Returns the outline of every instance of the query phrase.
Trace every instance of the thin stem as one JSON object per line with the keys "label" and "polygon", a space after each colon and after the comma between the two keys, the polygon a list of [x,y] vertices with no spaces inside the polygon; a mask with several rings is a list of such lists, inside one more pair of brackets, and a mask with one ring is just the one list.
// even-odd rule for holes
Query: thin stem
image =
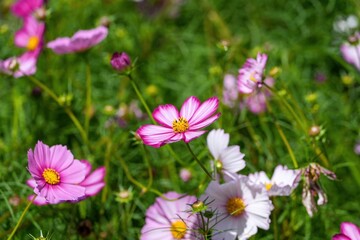
{"label": "thin stem", "polygon": [[32,199],[28,204],[20,217],[20,218],[17,223],[15,227],[10,235],[7,240],[11,240],[14,235],[19,227],[22,221],[25,216],[25,215],[32,204],[37,196],[38,195],[34,195],[34,197]]}
{"label": "thin stem", "polygon": [[153,177],[152,170],[150,162],[148,158],[148,153],[146,149],[145,145],[143,145],[144,155],[143,157],[145,161],[145,164],[148,168],[149,181],[147,187],[147,188],[151,188],[153,180]]}
{"label": "thin stem", "polygon": [[187,143],[185,143],[185,144],[193,157],[200,166],[210,178],[211,179],[213,180],[213,178],[206,168],[200,161],[194,153],[190,147],[191,146]]}
{"label": "thin stem", "polygon": [[107,198],[107,196],[109,185],[108,181],[110,174],[110,169],[111,171],[109,164],[110,166],[110,159],[112,151],[113,142],[109,139],[108,138],[105,153],[105,163],[104,163],[106,171],[105,177],[104,182],[105,180],[105,187],[103,191],[102,190],[102,195],[101,199],[102,203],[106,203],[105,202]]}
{"label": "thin stem", "polygon": [[85,119],[85,129],[86,135],[88,135],[90,122],[91,113],[92,109],[91,111],[92,97],[91,99],[92,91],[92,84],[90,68],[88,64],[86,66],[86,94]]}

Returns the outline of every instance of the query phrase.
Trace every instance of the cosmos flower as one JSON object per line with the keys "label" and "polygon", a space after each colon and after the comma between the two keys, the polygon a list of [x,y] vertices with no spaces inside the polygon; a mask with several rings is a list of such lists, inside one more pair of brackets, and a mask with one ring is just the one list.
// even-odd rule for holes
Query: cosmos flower
{"label": "cosmos flower", "polygon": [[45,24],[37,21],[34,17],[30,16],[26,18],[25,17],[23,28],[18,31],[15,34],[15,45],[19,47],[27,48],[28,51],[34,51],[41,47],[43,41],[43,37],[45,29]]}
{"label": "cosmos flower", "polygon": [[55,204],[62,201],[76,201],[85,197],[86,195],[86,187],[79,185],[85,179],[87,171],[87,166],[79,160],[75,160],[72,154],[65,146],[57,145],[50,147],[40,141],[39,140],[32,152],[31,148],[28,152],[28,169],[35,181],[36,185],[34,189],[35,194],[46,199],[47,202],[51,204]]}
{"label": "cosmos flower", "polygon": [[216,168],[218,173],[223,174],[236,173],[245,167],[245,162],[243,159],[245,155],[240,152],[240,146],[228,146],[229,142],[229,134],[224,133],[224,129],[216,129],[218,130],[213,130],[208,134],[207,139],[207,145],[214,159],[214,165]]}
{"label": "cosmos flower", "polygon": [[169,192],[163,195],[169,199],[177,199],[170,201],[166,200],[160,197],[156,198],[155,203],[147,209],[146,213],[146,217],[145,224],[141,231],[141,240],[150,240],[159,239],[164,240],[185,239],[189,240],[195,238],[192,238],[192,231],[190,231],[196,223],[197,219],[196,215],[190,214],[191,209],[190,205],[196,201],[196,197],[192,196],[183,196],[175,192]]}
{"label": "cosmos flower", "polygon": [[236,77],[230,74],[226,74],[224,77],[223,97],[223,104],[231,108],[235,106],[235,103],[238,97],[238,92],[236,84]]}
{"label": "cosmos flower", "polygon": [[263,75],[268,56],[265,54],[261,54],[259,52],[256,59],[248,58],[243,66],[239,71],[238,80],[238,89],[240,93],[249,94],[251,93],[258,88],[261,88],[263,84]]}
{"label": "cosmos flower", "polygon": [[[86,176],[84,180],[80,183],[79,184],[80,186],[85,187],[85,196],[75,201],[70,201],[74,203],[89,197],[94,196],[101,191],[101,190],[105,185],[104,179],[105,175],[105,167],[100,167],[95,170],[91,172],[92,165],[86,160],[80,160],[85,166],[86,172]],[[45,197],[37,196],[33,203],[36,205],[45,205],[50,204],[46,199]],[[27,181],[27,185],[32,188],[36,190],[37,185],[35,180],[36,179],[32,178],[28,180]],[[56,204],[61,202],[60,200],[58,201],[52,203],[52,204]],[[34,195],[32,195],[28,197],[28,199],[32,199]]]}
{"label": "cosmos flower", "polygon": [[114,69],[120,72],[126,70],[131,64],[131,60],[129,56],[124,52],[121,53],[115,52],[112,56],[110,63]]}
{"label": "cosmos flower", "polygon": [[12,57],[5,60],[0,60],[0,72],[14,77],[17,78],[24,76],[31,75],[35,74],[36,70],[36,65],[40,49],[38,49],[38,50],[30,52],[26,52],[22,55],[19,57]]}
{"label": "cosmos flower", "polygon": [[57,54],[65,54],[85,51],[90,48],[98,44],[105,39],[108,33],[108,29],[104,26],[100,26],[96,28],[89,30],[81,30],[75,33],[71,38],[67,37],[58,38],[50,42],[48,42],[47,47],[53,50]]}
{"label": "cosmos flower", "polygon": [[38,9],[42,7],[44,3],[44,0],[18,0],[16,3],[11,6],[11,10],[14,15],[20,17],[25,18],[32,14],[33,13]]}
{"label": "cosmos flower", "polygon": [[289,170],[286,166],[278,165],[275,169],[271,181],[267,176],[265,172],[261,171],[253,174],[249,174],[249,180],[255,184],[264,187],[268,192],[269,196],[289,196],[293,190],[297,187],[300,178],[298,177],[301,172],[300,170]]}
{"label": "cosmos flower", "polygon": [[336,180],[336,174],[324,168],[316,163],[310,163],[307,167],[302,169],[301,172],[304,177],[304,183],[302,195],[302,202],[311,218],[317,210],[314,199],[315,196],[318,196],[317,205],[323,205],[327,203],[327,197],[326,193],[322,189],[319,181],[320,179],[320,175],[323,174],[332,180]]}
{"label": "cosmos flower", "polygon": [[340,226],[340,233],[333,236],[332,239],[333,240],[359,240],[360,238],[360,228],[356,225],[354,223],[348,222],[342,222]]}
{"label": "cosmos flower", "polygon": [[187,98],[181,108],[180,112],[172,104],[161,105],[156,108],[153,113],[153,116],[156,122],[161,125],[142,125],[137,131],[137,133],[141,138],[144,144],[157,148],[162,146],[165,144],[175,142],[182,140],[187,143],[205,133],[207,131],[199,130],[209,125],[219,118],[220,113],[215,113],[218,107],[219,101],[217,97],[210,98],[201,104],[200,100],[193,96]]}
{"label": "cosmos flower", "polygon": [[360,71],[360,33],[356,33],[355,35],[350,37],[350,41],[342,44],[340,48],[341,53],[345,61],[354,66]]}
{"label": "cosmos flower", "polygon": [[220,184],[214,181],[210,183],[204,195],[200,199],[207,198],[209,203],[209,208],[216,209],[217,213],[213,218],[214,226],[212,240],[234,240],[237,235],[239,240],[246,239],[257,233],[257,228],[268,230],[270,223],[270,214],[273,208],[273,206],[266,191],[262,188],[250,184],[248,178],[244,176],[238,176],[235,180],[222,184]]}

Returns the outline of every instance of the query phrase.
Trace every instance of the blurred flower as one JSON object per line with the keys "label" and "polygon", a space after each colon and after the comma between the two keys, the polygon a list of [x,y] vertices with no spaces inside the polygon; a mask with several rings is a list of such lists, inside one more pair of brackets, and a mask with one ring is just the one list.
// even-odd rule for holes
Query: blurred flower
{"label": "blurred flower", "polygon": [[11,10],[13,14],[19,17],[25,18],[32,14],[33,13],[38,9],[42,7],[44,3],[44,0],[19,0],[11,6]]}
{"label": "blurred flower", "polygon": [[184,0],[134,0],[132,1],[137,2],[137,5],[140,12],[149,17],[155,17],[161,14],[166,16],[170,18],[175,18],[178,16],[181,5],[186,1]]}
{"label": "blurred flower", "polygon": [[215,221],[214,226],[212,240],[223,240],[246,239],[257,233],[257,227],[267,230],[269,229],[270,221],[269,217],[273,206],[269,198],[267,193],[264,189],[250,184],[249,179],[243,175],[242,177],[238,177],[234,180],[220,185],[220,184],[214,181],[210,183],[206,190],[205,195],[200,198],[208,198],[209,202],[208,207],[217,210],[218,214],[215,214],[212,220]]}
{"label": "blurred flower", "polygon": [[64,201],[76,201],[86,196],[86,188],[79,185],[86,177],[87,170],[87,166],[78,160],[75,160],[72,154],[65,146],[57,145],[50,147],[40,141],[39,140],[32,152],[31,148],[28,152],[28,169],[35,181],[36,186],[34,188],[35,194],[43,198],[50,204],[55,204]]}
{"label": "blurred flower", "polygon": [[[249,110],[250,111],[255,114],[260,114],[266,111],[267,109],[267,105],[266,103],[269,97],[272,95],[268,88],[259,88],[250,94],[246,96],[244,101],[245,105]],[[274,79],[270,77],[267,77],[264,81],[268,86],[272,87],[274,84]]]}
{"label": "blurred flower", "polygon": [[356,225],[354,223],[348,222],[342,222],[340,226],[340,233],[333,236],[332,239],[333,240],[359,240],[360,238],[360,228]]}
{"label": "blurred flower", "polygon": [[335,31],[341,33],[351,33],[351,31],[357,28],[358,24],[358,20],[356,16],[354,15],[349,15],[345,20],[345,18],[337,20],[333,25]]}
{"label": "blurred flower", "polygon": [[235,76],[234,76],[230,74],[226,74],[224,77],[223,97],[223,104],[231,108],[235,106],[235,103],[238,97],[238,93],[236,80]]}
{"label": "blurred flower", "polygon": [[286,166],[278,165],[275,169],[271,181],[267,176],[265,172],[261,171],[253,174],[249,174],[249,180],[254,183],[265,188],[268,192],[269,196],[289,196],[293,190],[297,187],[300,179],[298,175],[302,172],[299,170],[289,170]]}
{"label": "blurred flower", "polygon": [[327,79],[327,77],[325,73],[321,72],[316,72],[314,77],[316,82],[320,83],[324,83]]}
{"label": "blurred flower", "polygon": [[15,206],[15,207],[19,205],[21,201],[20,197],[17,195],[13,195],[15,196],[10,197],[8,201],[10,205]]}
{"label": "blurred flower", "polygon": [[345,85],[349,85],[353,84],[354,80],[354,76],[346,74],[345,74],[341,76],[342,83]]}
{"label": "blurred flower", "polygon": [[50,42],[48,42],[47,47],[53,50],[57,54],[65,54],[85,51],[90,48],[96,45],[105,39],[108,33],[108,29],[104,26],[100,26],[96,28],[89,30],[81,30],[75,33],[71,38],[67,37],[58,38]]}
{"label": "blurred flower", "polygon": [[4,73],[8,75],[10,75],[16,78],[18,78],[24,76],[31,75],[35,74],[36,70],[36,66],[37,60],[40,50],[35,51],[31,52],[26,52],[22,55],[19,57],[12,57],[5,60],[0,60],[0,73]]}
{"label": "blurred flower", "polygon": [[351,43],[347,42],[342,44],[340,48],[340,50],[344,59],[350,64],[354,65],[360,72],[360,43],[359,41],[360,37],[360,33],[356,33],[353,37],[357,39],[358,40],[353,42],[355,43]]}
{"label": "blurred flower", "polygon": [[211,130],[207,137],[207,145],[214,159],[214,165],[218,171],[215,171],[221,175],[226,175],[230,173],[236,173],[244,168],[246,164],[243,159],[245,155],[240,152],[240,146],[228,146],[229,142],[229,134],[224,133],[223,129]]}
{"label": "blurred flower", "polygon": [[190,170],[185,168],[182,168],[180,171],[179,175],[183,182],[187,182],[191,179],[192,175]]}
{"label": "blurred flower", "polygon": [[360,155],[360,141],[359,141],[355,144],[354,149],[355,154]]}
{"label": "blurred flower", "polygon": [[38,22],[34,17],[30,16],[26,18],[25,18],[23,27],[20,30],[15,33],[15,45],[19,47],[27,48],[28,51],[33,51],[41,47],[43,41],[43,37],[45,29],[45,24],[43,23]]}
{"label": "blurred flower", "polygon": [[309,130],[308,134],[312,137],[314,137],[318,136],[321,132],[321,127],[316,125],[313,125]]}
{"label": "blurred flower", "polygon": [[131,60],[129,56],[124,52],[120,53],[116,52],[112,55],[111,61],[112,62],[110,62],[113,68],[114,69],[120,72],[125,70],[131,66]]}
{"label": "blurred flower", "polygon": [[190,205],[196,201],[196,197],[192,196],[183,196],[175,192],[169,192],[164,194],[164,198],[165,197],[173,200],[168,201],[160,197],[156,198],[156,202],[146,210],[146,217],[145,224],[141,231],[141,240],[150,240],[159,239],[166,240],[181,239],[185,239],[189,240],[195,238],[192,238],[192,229],[195,224],[197,219],[197,215],[190,214],[191,210]]}
{"label": "blurred flower", "polygon": [[317,205],[323,205],[327,203],[327,198],[326,194],[322,189],[320,185],[320,175],[323,174],[332,180],[336,180],[336,174],[324,168],[316,163],[310,163],[307,167],[302,169],[301,172],[304,177],[304,180],[302,196],[302,202],[311,218],[317,210],[314,199],[315,196],[318,196]]}
{"label": "blurred flower", "polygon": [[263,75],[268,56],[266,54],[262,54],[258,53],[257,58],[255,59],[250,58],[246,60],[246,62],[243,66],[239,71],[238,80],[238,90],[242,93],[247,94],[251,93],[258,88],[261,88],[263,84]]}
{"label": "blurred flower", "polygon": [[133,198],[133,194],[134,196],[132,189],[132,188],[127,189],[127,190],[122,188],[121,186],[120,189],[120,193],[119,191],[116,195],[116,200],[121,203],[125,203],[130,202]]}
{"label": "blurred flower", "polygon": [[145,93],[150,96],[153,97],[157,95],[159,91],[156,85],[152,84],[151,84],[147,86],[145,90]]}
{"label": "blurred flower", "polygon": [[182,140],[187,143],[205,133],[207,131],[199,130],[211,124],[219,118],[220,113],[215,113],[218,107],[219,101],[217,97],[210,98],[201,104],[200,100],[193,96],[187,98],[181,108],[180,112],[172,104],[161,105],[156,108],[153,113],[154,120],[161,125],[142,125],[137,131],[144,144],[157,148],[158,148],[168,143],[176,142]]}

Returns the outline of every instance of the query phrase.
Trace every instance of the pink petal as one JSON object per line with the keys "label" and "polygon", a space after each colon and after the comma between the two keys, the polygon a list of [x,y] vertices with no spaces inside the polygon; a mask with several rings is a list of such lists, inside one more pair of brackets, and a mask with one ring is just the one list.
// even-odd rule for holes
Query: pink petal
{"label": "pink petal", "polygon": [[167,127],[172,128],[172,124],[174,120],[176,120],[180,117],[178,111],[175,106],[174,106],[170,104],[165,104],[167,105],[161,105],[156,108],[153,113],[153,116],[156,121],[160,124]]}
{"label": "pink petal", "polygon": [[[36,196],[35,200],[33,202],[34,205],[40,206],[47,205],[49,204],[45,198],[40,196]],[[30,201],[32,200],[35,195],[31,195],[26,198]]]}
{"label": "pink petal", "polygon": [[85,176],[88,176],[91,172],[92,167],[89,161],[85,160],[81,160],[79,161],[85,165],[86,172],[85,170]]}
{"label": "pink petal", "polygon": [[187,143],[196,138],[197,138],[205,133],[207,131],[187,131],[183,133],[184,135],[184,141]]}
{"label": "pink petal", "polygon": [[[85,192],[86,190],[84,187],[77,185],[62,183],[61,184],[55,185],[53,187],[53,195],[55,198],[55,200],[66,201],[76,201],[85,196]],[[55,201],[50,202],[50,199],[48,199],[50,203],[54,202]]]}
{"label": "pink petal", "polygon": [[70,46],[70,38],[64,37],[66,38],[59,38],[50,42],[47,43],[47,48],[48,48],[52,49],[55,53],[60,54],[64,54],[72,52],[72,50]]}
{"label": "pink petal", "polygon": [[341,233],[347,236],[353,240],[357,240],[360,239],[360,229],[354,224],[350,222],[342,222],[340,228]]}
{"label": "pink petal", "polygon": [[214,97],[210,98],[201,104],[201,105],[196,111],[191,118],[192,119],[188,119],[189,124],[190,126],[195,125],[205,120],[215,113],[218,107],[219,101],[217,97]]}
{"label": "pink petal", "polygon": [[15,37],[14,42],[15,40],[15,45],[19,47],[26,47],[28,43],[28,41],[30,37],[28,33],[25,29],[21,29],[15,33]]}
{"label": "pink petal", "polygon": [[86,186],[86,188],[85,192],[86,196],[94,196],[100,192],[105,185],[105,183],[103,182],[99,182],[99,183],[91,185],[92,186]]}
{"label": "pink petal", "polygon": [[332,239],[333,240],[352,240],[352,239],[343,234],[337,234],[333,236]]}
{"label": "pink petal", "polygon": [[59,172],[60,172],[67,168],[73,163],[74,159],[73,154],[68,150],[66,146],[59,145],[55,145],[50,148],[50,156],[46,163],[47,163],[46,167],[53,169]]}
{"label": "pink petal", "polygon": [[59,171],[61,184],[62,183],[78,184],[80,183],[85,179],[86,169],[86,165],[82,163],[78,160],[74,160],[72,164],[67,168],[65,170]]}
{"label": "pink petal", "polygon": [[32,188],[35,188],[37,184],[36,183],[35,179],[31,178],[32,179],[28,179],[26,182],[27,185]]}
{"label": "pink petal", "polygon": [[94,171],[83,180],[80,184],[80,185],[86,187],[95,184],[99,183],[103,183],[104,182],[105,172],[105,167],[100,167]]}
{"label": "pink petal", "polygon": [[201,103],[199,99],[194,96],[192,96],[187,99],[186,99],[181,108],[180,115],[181,116],[188,120],[191,119],[191,118],[199,107]]}
{"label": "pink petal", "polygon": [[189,130],[197,130],[205,127],[211,124],[219,118],[221,114],[219,113],[218,113],[213,116],[203,121],[198,123],[199,124],[191,125],[190,124]]}
{"label": "pink petal", "polygon": [[160,126],[154,125],[142,125],[137,131],[137,133],[141,138],[144,144],[157,148],[158,148],[162,146],[167,143],[173,142],[176,140],[170,140],[175,137],[176,133],[172,129]]}

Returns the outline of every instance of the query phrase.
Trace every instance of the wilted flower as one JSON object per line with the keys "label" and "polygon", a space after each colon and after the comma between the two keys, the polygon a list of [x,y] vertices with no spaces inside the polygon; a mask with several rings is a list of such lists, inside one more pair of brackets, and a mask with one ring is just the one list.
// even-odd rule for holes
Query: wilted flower
{"label": "wilted flower", "polygon": [[24,20],[24,23],[23,28],[16,32],[15,37],[15,45],[19,47],[27,48],[28,51],[34,51],[41,47],[43,41],[43,37],[45,29],[45,24],[37,21],[34,17],[30,16]]}
{"label": "wilted flower", "polygon": [[245,167],[245,162],[243,159],[245,155],[240,152],[240,147],[236,145],[237,146],[228,146],[230,135],[225,133],[223,129],[216,129],[218,130],[213,130],[208,134],[207,139],[207,145],[211,153],[214,158],[214,165],[218,171],[217,172],[222,175],[232,173],[236,173]]}
{"label": "wilted flower", "polygon": [[141,231],[141,240],[149,240],[160,239],[164,240],[183,239],[191,240],[192,239],[192,231],[191,231],[197,220],[196,215],[190,214],[191,210],[190,205],[196,201],[196,197],[192,196],[183,196],[175,192],[169,192],[163,195],[172,201],[168,201],[160,197],[156,198],[156,202],[146,210],[146,217],[145,224]]}
{"label": "wilted flower", "polygon": [[251,93],[257,89],[257,88],[261,88],[263,84],[263,75],[268,56],[266,54],[262,54],[258,53],[257,58],[255,59],[250,58],[246,60],[246,62],[243,66],[239,71],[238,80],[238,90],[242,93],[247,94]]}
{"label": "wilted flower", "polygon": [[208,207],[217,210],[217,214],[213,218],[214,224],[212,240],[234,240],[237,236],[239,240],[246,239],[257,233],[257,227],[268,230],[270,226],[270,214],[273,206],[265,189],[250,184],[249,179],[243,175],[242,177],[238,177],[234,180],[220,185],[219,183],[213,181],[209,185],[203,197],[207,197],[209,201]]}
{"label": "wilted flower", "polygon": [[231,108],[235,106],[235,103],[238,97],[238,93],[235,76],[234,76],[230,74],[226,74],[224,77],[223,97],[223,104]]}
{"label": "wilted flower", "polygon": [[296,188],[300,179],[298,176],[302,172],[299,170],[289,170],[286,166],[278,165],[275,169],[271,181],[267,176],[265,172],[261,171],[253,174],[249,174],[249,180],[254,183],[263,187],[268,191],[269,196],[286,196],[290,195],[292,191]]}
{"label": "wilted flower", "polygon": [[111,64],[114,69],[121,72],[122,71],[126,70],[131,64],[131,60],[129,56],[124,52],[120,53],[116,52],[112,55],[111,62]]}
{"label": "wilted flower", "polygon": [[333,240],[359,240],[360,238],[360,228],[356,225],[354,223],[348,222],[342,222],[340,226],[340,233],[333,236],[332,239]]}
{"label": "wilted flower", "polygon": [[336,174],[324,168],[316,163],[310,163],[308,167],[302,169],[301,171],[304,178],[304,182],[302,196],[302,202],[311,218],[317,210],[314,199],[315,196],[318,196],[317,205],[323,205],[327,203],[327,195],[322,189],[320,185],[320,175],[323,174],[332,180],[336,180]]}
{"label": "wilted flower", "polygon": [[19,17],[25,18],[32,14],[33,13],[38,9],[42,7],[44,3],[44,0],[18,0],[16,3],[11,6],[11,10],[13,14]]}
{"label": "wilted flower", "polygon": [[105,39],[108,33],[108,29],[104,26],[100,26],[90,30],[81,30],[75,33],[71,38],[67,37],[58,38],[48,43],[47,47],[53,50],[57,54],[65,54],[77,52],[82,52],[96,45]]}
{"label": "wilted flower", "polygon": [[219,101],[217,97],[210,98],[201,104],[200,100],[193,96],[187,98],[181,108],[180,112],[172,104],[161,105],[156,108],[153,113],[154,120],[161,125],[143,125],[136,131],[141,138],[144,144],[157,148],[166,144],[183,140],[187,143],[205,133],[207,131],[199,130],[211,124],[220,117],[220,113],[215,113],[218,107]]}
{"label": "wilted flower", "polygon": [[[255,114],[259,114],[265,112],[267,109],[267,102],[271,95],[272,95],[269,89],[265,88],[259,88],[250,94],[246,96],[244,101],[246,106],[249,110],[250,111]],[[269,77],[267,77],[264,81],[264,83],[271,87],[274,85],[274,79]]]}
{"label": "wilted flower", "polygon": [[32,75],[36,72],[36,65],[38,56],[40,51],[38,50],[39,51],[27,52],[25,53],[19,57],[12,57],[5,60],[0,60],[0,72],[18,78],[23,76]]}

